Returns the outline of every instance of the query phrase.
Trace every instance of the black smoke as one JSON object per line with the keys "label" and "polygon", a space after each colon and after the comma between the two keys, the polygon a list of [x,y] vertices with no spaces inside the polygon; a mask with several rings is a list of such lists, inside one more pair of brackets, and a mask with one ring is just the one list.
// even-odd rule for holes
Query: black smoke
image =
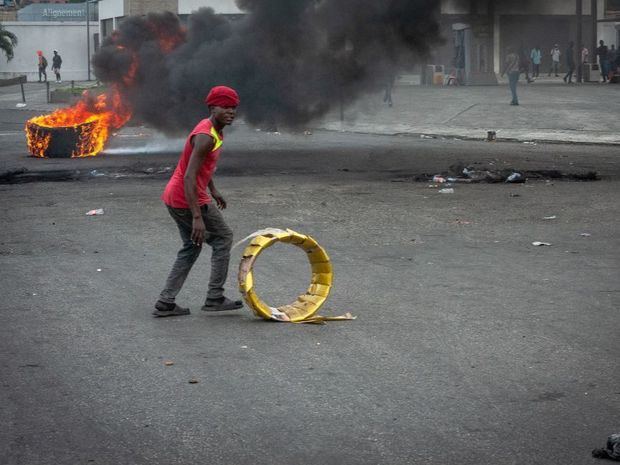
{"label": "black smoke", "polygon": [[[326,113],[330,108],[351,102],[364,93],[378,89],[399,70],[426,56],[430,48],[440,42],[438,25],[439,1],[433,0],[238,0],[236,4],[248,14],[233,21],[217,15],[210,9],[201,9],[190,16],[186,31],[175,16],[169,13],[127,18],[93,57],[95,73],[101,81],[118,84],[124,97],[132,106],[137,117],[168,133],[187,130],[205,115],[204,97],[212,86],[223,84],[237,88],[241,98],[240,112],[250,124],[295,128]],[[168,53],[162,51],[162,36],[181,44]],[[134,78],[128,79],[133,62],[138,63]]]}

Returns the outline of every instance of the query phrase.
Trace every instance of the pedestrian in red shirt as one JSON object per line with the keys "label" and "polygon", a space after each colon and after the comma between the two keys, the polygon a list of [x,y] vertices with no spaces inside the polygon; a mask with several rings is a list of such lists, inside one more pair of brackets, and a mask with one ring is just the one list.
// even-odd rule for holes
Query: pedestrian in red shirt
{"label": "pedestrian in red shirt", "polygon": [[231,88],[224,86],[215,86],[209,93],[206,100],[210,113],[209,117],[199,122],[188,137],[176,168],[161,197],[177,225],[183,243],[155,307],[153,314],[157,317],[188,315],[190,310],[177,305],[174,300],[181,289],[188,274],[200,253],[204,242],[212,247],[211,268],[206,301],[201,310],[206,311],[221,311],[242,308],[242,302],[231,300],[224,296],[224,287],[227,277],[233,235],[220,211],[226,208],[226,201],[215,187],[212,177],[217,163],[224,138],[222,129],[233,122],[239,102],[238,94]]}

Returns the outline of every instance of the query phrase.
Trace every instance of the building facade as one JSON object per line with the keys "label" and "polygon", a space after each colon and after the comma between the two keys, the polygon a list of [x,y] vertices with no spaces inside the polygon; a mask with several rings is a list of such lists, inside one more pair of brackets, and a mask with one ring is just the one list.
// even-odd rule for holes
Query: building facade
{"label": "building facade", "polygon": [[[430,62],[444,66],[446,74],[460,70],[466,84],[482,84],[494,82],[496,75],[501,72],[508,47],[527,54],[534,46],[540,47],[542,51],[541,71],[547,72],[551,64],[550,52],[556,43],[563,52],[573,40],[578,51],[578,21],[576,0],[546,0],[542,2],[517,2],[486,0],[442,0],[441,5],[440,26],[446,42],[435,50]],[[591,59],[594,58],[594,45],[600,38],[608,45],[614,44],[618,46],[620,39],[620,0],[581,0],[582,7],[581,24],[581,43],[589,49]]]}
{"label": "building facade", "polygon": [[234,0],[101,0],[99,3],[99,16],[101,35],[102,39],[110,35],[126,17],[134,15],[144,15],[148,13],[169,11],[178,15],[183,23],[192,12],[204,7],[211,7],[218,14],[235,16],[243,13],[236,5]]}

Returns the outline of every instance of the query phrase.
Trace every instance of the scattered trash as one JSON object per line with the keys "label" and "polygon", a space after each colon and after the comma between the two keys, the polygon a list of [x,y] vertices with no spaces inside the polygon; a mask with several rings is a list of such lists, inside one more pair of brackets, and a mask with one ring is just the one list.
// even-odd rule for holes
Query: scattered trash
{"label": "scattered trash", "polygon": [[104,214],[104,210],[101,208],[99,209],[94,209],[87,212],[86,215],[89,216],[102,215]]}
{"label": "scattered trash", "polygon": [[249,347],[246,345],[242,345],[241,347],[242,349],[246,349]]}
{"label": "scattered trash", "polygon": [[531,245],[536,246],[550,246],[553,244],[546,242],[535,241],[531,243],[533,244]]}
{"label": "scattered trash", "polygon": [[518,197],[522,196],[520,194],[512,193],[511,192],[510,197]]}
{"label": "scattered trash", "polygon": [[487,131],[487,141],[492,142],[496,141],[496,131]]}
{"label": "scattered trash", "polygon": [[165,362],[164,360],[164,365],[167,366],[173,366],[174,364],[174,362],[172,361],[166,360]]}
{"label": "scattered trash", "polygon": [[313,134],[312,131],[308,130],[306,130],[305,132],[304,130],[304,135],[309,136],[307,135],[311,135]]}
{"label": "scattered trash", "polygon": [[432,136],[426,135],[421,133],[420,138],[425,139],[433,139],[436,137]]}
{"label": "scattered trash", "polygon": [[95,271],[100,272],[103,270],[100,268],[99,268]]}
{"label": "scattered trash", "polygon": [[456,222],[454,223],[461,225],[467,225],[472,224],[472,222],[467,220],[464,220],[458,219],[454,221]]}
{"label": "scattered trash", "polygon": [[95,170],[91,170],[89,174],[94,177],[97,177],[106,176],[105,173],[98,172],[95,168]]}
{"label": "scattered trash", "polygon": [[444,189],[440,189],[438,192],[442,194],[452,194],[454,193],[454,189],[452,188],[442,188]]}
{"label": "scattered trash", "polygon": [[532,141],[524,141],[523,144],[530,145],[537,145],[537,143]]}
{"label": "scattered trash", "polygon": [[505,182],[510,183],[520,183],[525,182],[525,178],[522,174],[517,172],[514,172],[507,177]]}
{"label": "scattered trash", "polygon": [[445,183],[447,179],[440,175],[435,175],[432,180],[435,183]]}
{"label": "scattered trash", "polygon": [[557,218],[557,216],[553,215],[551,216],[549,216],[543,217],[543,220],[552,220]]}
{"label": "scattered trash", "polygon": [[595,458],[613,459],[612,460],[620,461],[620,433],[616,433],[609,436],[607,440],[606,447],[599,449],[594,449],[592,452],[592,456]]}
{"label": "scattered trash", "polygon": [[18,108],[23,108],[27,106],[27,104],[25,103],[17,103],[16,106]]}
{"label": "scattered trash", "polygon": [[585,237],[589,237],[592,235],[589,233],[581,233],[580,236]]}
{"label": "scattered trash", "polygon": [[196,384],[200,382],[196,379],[191,379],[187,382],[190,384]]}

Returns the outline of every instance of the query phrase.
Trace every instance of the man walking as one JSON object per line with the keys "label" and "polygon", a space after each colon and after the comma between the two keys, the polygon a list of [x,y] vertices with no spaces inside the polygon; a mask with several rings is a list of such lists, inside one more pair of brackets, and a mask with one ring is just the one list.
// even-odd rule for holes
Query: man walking
{"label": "man walking", "polygon": [[57,50],[54,50],[53,53],[54,54],[52,60],[52,70],[55,74],[57,83],[62,83],[61,79],[60,70],[62,62],[62,59]]}
{"label": "man walking", "polygon": [[510,88],[512,95],[511,105],[519,105],[517,94],[517,85],[519,77],[520,72],[519,67],[519,57],[512,48],[508,48],[506,58],[505,57],[504,69],[502,73],[502,77],[506,74],[508,75],[509,83]]}
{"label": "man walking", "polygon": [[603,83],[607,82],[608,68],[608,49],[603,40],[599,40],[599,46],[596,50],[597,56],[598,54],[599,60],[600,72],[603,79]]}
{"label": "man walking", "polygon": [[[39,78],[38,82],[45,82],[47,81],[46,67],[47,69],[48,64],[47,60],[43,54],[41,50],[37,51],[38,61],[38,68]],[[45,79],[42,81],[42,77]]]}
{"label": "man walking", "polygon": [[532,62],[533,66],[532,77],[534,78],[538,78],[539,76],[541,60],[542,57],[540,47],[536,46],[531,50],[530,54],[530,58]]}
{"label": "man walking", "polygon": [[575,67],[574,48],[574,42],[570,41],[568,47],[566,51],[566,63],[568,70],[566,74],[563,78],[564,82],[567,83],[572,84],[572,78]]}
{"label": "man walking", "polygon": [[[170,214],[177,224],[183,245],[179,252],[155,307],[154,316],[159,317],[186,315],[190,313],[189,308],[180,307],[174,301],[182,287],[188,274],[200,254],[204,241],[212,247],[211,268],[206,301],[202,311],[221,311],[242,308],[242,301],[233,301],[224,296],[224,287],[227,277],[232,241],[232,233],[219,210],[226,208],[226,202],[215,187],[212,177],[216,167],[224,137],[223,128],[233,123],[239,101],[237,92],[227,86],[215,86],[209,93],[206,100],[210,113],[209,117],[199,122],[188,137],[176,168],[163,193],[162,198]],[[207,186],[211,195],[207,194]]]}
{"label": "man walking", "polygon": [[559,71],[560,59],[561,53],[558,44],[555,44],[553,49],[552,49],[550,53],[552,60],[552,62],[551,67],[549,72],[549,76],[551,76],[552,72],[554,73],[556,77],[559,77]]}

